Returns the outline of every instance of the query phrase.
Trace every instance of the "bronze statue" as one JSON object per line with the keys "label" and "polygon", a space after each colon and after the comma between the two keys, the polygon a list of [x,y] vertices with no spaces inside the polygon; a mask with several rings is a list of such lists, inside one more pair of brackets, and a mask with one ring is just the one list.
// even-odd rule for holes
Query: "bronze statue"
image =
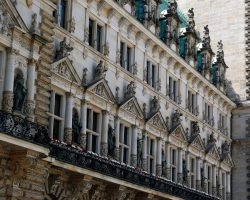
{"label": "bronze statue", "polygon": [[27,92],[27,90],[24,85],[24,80],[23,75],[19,74],[17,74],[17,75],[14,82],[14,106],[13,108],[15,111],[22,112],[22,110],[24,102]]}

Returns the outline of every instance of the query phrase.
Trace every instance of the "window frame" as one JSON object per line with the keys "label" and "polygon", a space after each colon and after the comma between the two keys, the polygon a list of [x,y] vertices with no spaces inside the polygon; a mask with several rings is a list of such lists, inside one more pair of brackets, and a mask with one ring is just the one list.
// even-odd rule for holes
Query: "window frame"
{"label": "window frame", "polygon": [[196,158],[194,157],[190,157],[190,187],[194,189],[196,189]]}
{"label": "window frame", "polygon": [[[121,123],[120,121],[119,132],[119,141],[120,157],[120,162],[127,164],[130,164],[131,145],[132,131],[132,125],[129,124],[123,121]],[[124,140],[124,135],[121,135],[125,133],[125,127],[127,130],[127,145]],[[124,160],[124,150],[126,150],[127,154],[125,163]],[[124,130],[123,132],[121,131],[122,129]]]}
{"label": "window frame", "polygon": [[[158,63],[157,63],[151,59],[150,58],[146,58],[146,83],[155,89],[157,89],[160,78],[159,73],[160,68]],[[153,68],[154,66],[154,70]],[[150,70],[150,74],[149,72]]]}
{"label": "window frame", "polygon": [[[156,138],[153,137],[149,135],[147,135],[147,165],[148,163],[147,170],[150,174],[151,173],[155,174],[156,170],[156,147],[157,143]],[[149,161],[152,161],[152,169],[151,166],[151,162]],[[154,143],[151,143],[152,142]]]}
{"label": "window frame", "polygon": [[[171,175],[171,179],[173,182],[177,182],[177,163],[178,163],[177,161],[178,157],[177,159],[178,152],[176,148],[172,147],[170,147],[170,152],[171,150],[170,157],[170,167]],[[173,161],[173,157],[175,158]]]}

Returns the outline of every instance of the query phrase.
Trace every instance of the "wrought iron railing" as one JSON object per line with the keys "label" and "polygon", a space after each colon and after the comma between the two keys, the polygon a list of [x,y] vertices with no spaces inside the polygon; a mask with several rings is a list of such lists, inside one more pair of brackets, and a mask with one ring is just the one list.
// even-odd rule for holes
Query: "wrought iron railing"
{"label": "wrought iron railing", "polygon": [[18,138],[29,141],[30,142],[39,144],[45,146],[49,146],[50,139],[48,135],[48,128],[29,121],[24,118],[20,116],[10,114],[3,111],[0,111],[0,133],[6,134]]}
{"label": "wrought iron railing", "polygon": [[86,169],[93,171],[122,180],[142,186],[171,195],[182,198],[186,200],[218,200],[218,198],[210,196],[202,192],[197,191],[175,183],[168,180],[142,171],[137,169],[130,166],[125,165],[113,160],[108,159],[92,153],[84,152],[79,148],[62,143],[51,140],[48,135],[48,129],[35,123],[29,121],[24,118],[0,111],[0,133],[8,135],[31,142],[37,144],[45,146],[50,149],[50,156],[55,158],[57,160],[77,166]]}
{"label": "wrought iron railing", "polygon": [[60,143],[56,143],[52,142],[50,155],[60,161],[64,162],[86,169],[93,171],[122,180],[152,189],[178,197],[183,198],[186,200],[218,200],[218,198],[210,196],[202,192],[196,191],[179,184],[170,181],[147,173],[132,167],[122,164],[118,162],[107,159],[91,153],[84,152],[75,148],[70,147]]}

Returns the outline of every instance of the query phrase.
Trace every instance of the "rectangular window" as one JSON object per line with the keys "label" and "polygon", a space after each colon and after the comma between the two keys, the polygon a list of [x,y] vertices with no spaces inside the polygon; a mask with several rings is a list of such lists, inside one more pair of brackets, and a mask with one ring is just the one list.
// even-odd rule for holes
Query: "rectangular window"
{"label": "rectangular window", "polygon": [[178,82],[171,77],[169,75],[169,98],[175,102],[177,103],[178,99]]}
{"label": "rectangular window", "polygon": [[171,151],[171,164],[170,162],[171,166],[171,180],[174,182],[176,182],[177,178],[177,171],[176,166],[177,168],[176,163],[176,151],[177,150],[173,149]]}
{"label": "rectangular window", "polygon": [[212,194],[212,187],[211,174],[212,174],[211,171],[211,167],[209,166],[207,166],[207,192],[208,194]]}
{"label": "rectangular window", "polygon": [[65,29],[66,27],[67,18],[66,20],[67,15],[66,17],[67,13],[67,1],[65,0],[61,0],[60,3],[59,10],[60,8],[59,12],[60,18],[60,26]]}
{"label": "rectangular window", "polygon": [[132,48],[129,46],[124,42],[120,42],[120,63],[121,67],[122,67],[127,70],[127,71],[132,72],[131,66],[132,64]]}
{"label": "rectangular window", "polygon": [[147,152],[148,168],[148,172],[151,173],[155,173],[155,148],[154,150],[155,146],[155,140],[149,137],[147,139]]}
{"label": "rectangular window", "polygon": [[157,66],[153,64],[149,61],[147,61],[147,84],[148,84],[153,87],[156,88],[157,86],[157,85],[159,78],[158,70],[158,66]]}
{"label": "rectangular window", "polygon": [[125,47],[124,49],[125,45],[124,42],[120,42],[120,63],[121,67],[125,67],[124,64],[124,59],[125,61],[124,56],[124,51]]}
{"label": "rectangular window", "polygon": [[89,38],[88,36],[89,41],[88,41],[90,46],[94,47],[94,21],[90,19],[89,20]]}
{"label": "rectangular window", "polygon": [[97,51],[102,52],[102,28],[103,30],[102,26],[98,25],[97,26],[97,35],[96,33],[97,39],[96,37],[97,45],[96,43],[97,46],[96,47]]}
{"label": "rectangular window", "polygon": [[60,135],[63,129],[62,130],[63,122],[63,118],[62,113],[63,115],[63,110],[61,109],[65,109],[63,106],[62,102],[63,100],[63,96],[56,93],[57,92],[52,91],[51,94],[50,111],[49,116],[50,114],[50,136],[55,139],[59,140],[60,139]]}
{"label": "rectangular window", "polygon": [[100,138],[100,124],[99,126],[100,116],[101,114],[92,110],[93,109],[88,108],[87,111],[87,117],[86,121],[87,127],[87,150],[90,151],[97,153],[99,153],[99,146],[98,146]]}
{"label": "rectangular window", "polygon": [[119,144],[120,146],[120,161],[124,163],[129,164],[130,146],[130,127],[127,126],[121,123],[120,126]]}
{"label": "rectangular window", "polygon": [[212,127],[214,123],[213,118],[213,107],[207,103],[205,103],[205,107],[204,120],[209,124],[210,124]]}
{"label": "rectangular window", "polygon": [[190,112],[195,115],[196,113],[196,94],[192,93],[194,92],[188,91],[188,108],[189,112]]}
{"label": "rectangular window", "polygon": [[191,160],[190,165],[191,165],[190,168],[190,177],[191,181],[190,179],[191,183],[191,185],[190,183],[191,188],[195,188],[195,181],[196,183],[195,176],[195,160],[196,159],[192,158],[191,158],[190,162]]}
{"label": "rectangular window", "polygon": [[102,53],[103,49],[102,51],[103,43],[103,38],[102,40],[103,34],[103,26],[99,25],[95,20],[91,19],[89,19],[89,36],[88,41],[90,46],[94,48],[98,51]]}

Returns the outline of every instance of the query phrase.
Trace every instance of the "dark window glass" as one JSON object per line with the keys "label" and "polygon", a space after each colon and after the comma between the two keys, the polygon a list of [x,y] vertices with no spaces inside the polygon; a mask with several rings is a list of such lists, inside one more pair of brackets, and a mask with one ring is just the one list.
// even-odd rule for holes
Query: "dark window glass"
{"label": "dark window glass", "polygon": [[152,157],[150,160],[150,171],[148,172],[153,173],[153,162],[154,164]]}
{"label": "dark window glass", "polygon": [[92,130],[95,132],[97,132],[98,124],[98,113],[94,112],[93,113],[93,126]]}
{"label": "dark window glass", "polygon": [[150,63],[151,62],[147,61],[147,82],[149,85],[151,77],[150,76]]}
{"label": "dark window glass", "polygon": [[87,129],[91,129],[90,124],[90,114],[91,110],[89,109],[87,109],[87,120],[86,118],[87,122]]}
{"label": "dark window glass", "polygon": [[155,77],[156,73],[155,75],[156,66],[154,65],[152,65],[152,87],[155,87],[155,81],[156,83]]}
{"label": "dark window glass", "polygon": [[175,159],[176,161],[175,154],[175,150],[172,150],[172,164],[175,165]]}
{"label": "dark window glass", "polygon": [[57,94],[55,94],[55,100],[54,113],[55,115],[60,116],[60,112],[61,102],[61,96]]}
{"label": "dark window glass", "polygon": [[96,37],[97,45],[97,51],[101,52],[102,44],[102,37],[101,39],[102,35],[102,27],[99,25],[97,25],[97,39]]}
{"label": "dark window glass", "polygon": [[169,89],[168,87],[169,91],[169,95],[172,100],[172,79],[173,78],[169,77]]}
{"label": "dark window glass", "polygon": [[177,85],[176,81],[173,81],[173,100],[176,101],[177,99]]}
{"label": "dark window glass", "polygon": [[124,64],[124,47],[125,45],[122,41],[120,44],[120,64],[123,68],[124,67],[123,62]]}
{"label": "dark window glass", "polygon": [[90,149],[89,145],[90,137],[91,134],[87,132],[86,145],[86,149],[89,150],[90,150],[89,147]]}
{"label": "dark window glass", "polygon": [[90,19],[89,20],[89,35],[88,39],[90,41],[88,41],[90,46],[94,47],[94,41],[93,43],[94,39],[93,41],[94,27],[94,21]]}
{"label": "dark window glass", "polygon": [[53,134],[53,138],[55,139],[59,139],[60,124],[60,121],[55,119],[54,119]]}
{"label": "dark window glass", "polygon": [[62,28],[66,28],[66,15],[67,1],[65,0],[61,0],[60,5],[60,25]]}
{"label": "dark window glass", "polygon": [[175,178],[176,170],[175,168],[172,168],[172,181],[175,182]]}
{"label": "dark window glass", "polygon": [[128,145],[128,127],[125,127],[124,130],[124,144],[127,145]]}
{"label": "dark window glass", "polygon": [[123,157],[123,162],[126,163],[127,163],[128,153],[128,149],[126,148],[124,148]]}
{"label": "dark window glass", "polygon": [[97,136],[96,135],[92,135],[92,151],[96,153],[97,151]]}
{"label": "dark window glass", "polygon": [[127,70],[129,71],[130,70],[131,60],[131,48],[129,47],[127,47]]}
{"label": "dark window glass", "polygon": [[150,155],[153,155],[153,142],[154,142],[151,138],[150,140]]}

